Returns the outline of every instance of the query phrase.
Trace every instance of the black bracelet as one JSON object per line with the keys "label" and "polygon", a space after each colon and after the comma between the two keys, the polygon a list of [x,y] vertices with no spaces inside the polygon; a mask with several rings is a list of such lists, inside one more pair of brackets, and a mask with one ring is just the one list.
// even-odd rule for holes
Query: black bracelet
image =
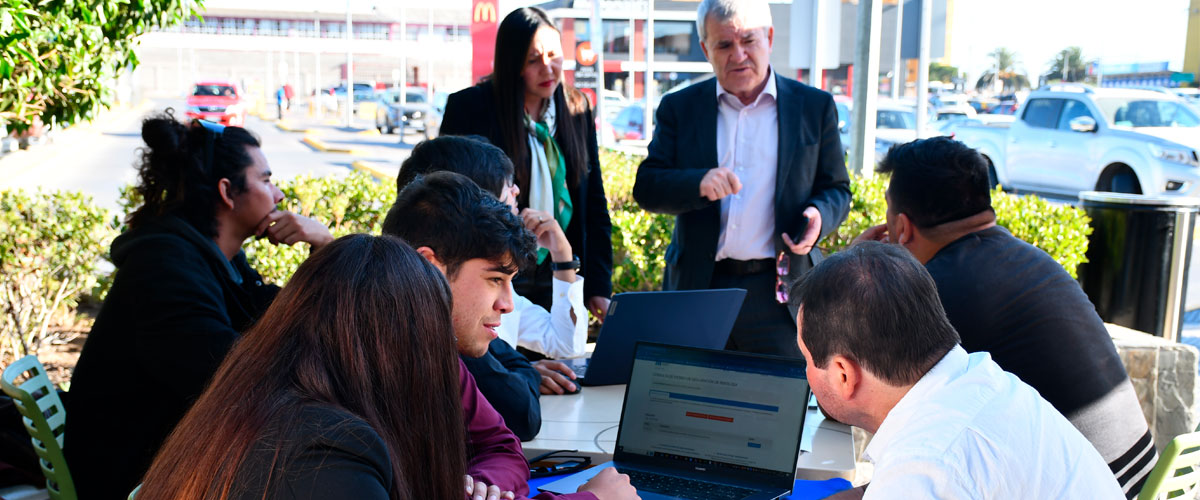
{"label": "black bracelet", "polygon": [[581,263],[578,256],[573,256],[572,261],[562,262],[552,262],[551,267],[552,271],[579,270],[581,266]]}

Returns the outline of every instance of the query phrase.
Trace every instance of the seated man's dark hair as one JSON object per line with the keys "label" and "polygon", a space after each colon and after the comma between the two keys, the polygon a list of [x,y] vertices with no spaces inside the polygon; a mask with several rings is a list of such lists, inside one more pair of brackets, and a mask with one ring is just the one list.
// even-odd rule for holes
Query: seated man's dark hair
{"label": "seated man's dark hair", "polygon": [[876,169],[878,173],[891,174],[888,192],[892,211],[904,214],[919,228],[925,229],[971,216],[991,208],[991,203],[987,162],[979,153],[960,142],[947,137],[935,137],[910,142],[892,147]]}
{"label": "seated man's dark hair", "polygon": [[454,172],[468,177],[485,190],[498,197],[506,185],[512,181],[514,172],[513,164],[506,154],[499,148],[489,143],[485,138],[475,135],[467,136],[443,136],[435,139],[423,141],[415,146],[410,155],[402,164],[397,179],[397,192],[401,191],[418,176],[440,171]]}
{"label": "seated man's dark hair", "polygon": [[463,262],[477,258],[492,260],[511,268],[510,273],[524,268],[534,261],[535,241],[533,236],[512,212],[510,207],[484,191],[467,177],[451,172],[436,172],[425,176],[419,176],[400,192],[394,205],[390,208],[382,226],[382,234],[398,236],[415,248],[429,247],[446,269],[447,277],[453,279]]}
{"label": "seated man's dark hair", "polygon": [[246,188],[245,169],[254,162],[247,147],[260,147],[260,141],[246,129],[233,126],[225,127],[219,138],[212,139],[211,164],[206,159],[210,132],[202,126],[181,122],[175,117],[173,108],[167,108],[164,112],[151,115],[143,120],[141,134],[146,146],[140,149],[137,165],[138,181],[134,189],[134,194],[142,199],[142,204],[127,216],[126,223],[132,228],[136,228],[151,220],[168,214],[177,216],[185,220],[203,234],[211,237],[217,234],[216,213],[220,195],[217,187],[221,179],[230,179],[233,194],[242,193]]}
{"label": "seated man's dark hair", "polygon": [[809,272],[793,286],[790,295],[793,304],[803,309],[801,336],[814,364],[823,369],[832,355],[839,354],[855,361],[868,371],[891,385],[902,386],[915,383],[952,348],[960,342],[959,335],[947,319],[934,282],[924,267],[902,246],[877,242],[864,242],[834,254]]}

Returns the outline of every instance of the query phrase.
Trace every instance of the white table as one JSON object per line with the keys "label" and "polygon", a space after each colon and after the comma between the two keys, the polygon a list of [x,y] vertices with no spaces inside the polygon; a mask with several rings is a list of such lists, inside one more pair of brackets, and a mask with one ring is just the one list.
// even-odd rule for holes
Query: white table
{"label": "white table", "polygon": [[[592,457],[594,464],[611,460],[624,398],[625,385],[584,387],[580,393],[573,395],[544,395],[540,398],[542,413],[542,427],[535,439],[522,444],[526,457],[530,458],[549,451],[562,450],[578,450],[580,454]],[[820,480],[838,477],[853,481],[855,469],[853,437],[849,426],[821,419],[817,410],[808,410],[804,433],[812,436],[813,452],[800,452],[797,466],[797,479]]]}

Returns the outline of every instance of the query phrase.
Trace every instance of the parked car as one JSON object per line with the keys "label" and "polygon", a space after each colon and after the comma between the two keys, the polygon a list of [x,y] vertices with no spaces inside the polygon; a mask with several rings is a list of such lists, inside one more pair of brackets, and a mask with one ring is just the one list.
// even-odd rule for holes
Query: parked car
{"label": "parked car", "polygon": [[935,121],[945,121],[955,119],[959,119],[974,118],[977,114],[974,108],[965,103],[953,103],[937,107],[935,111]]}
{"label": "parked car", "polygon": [[187,108],[185,113],[188,118],[208,120],[228,126],[243,126],[245,122],[246,108],[241,90],[236,84],[221,80],[209,80],[196,83],[186,101]]}
{"label": "parked car", "polygon": [[[344,84],[327,88],[323,92],[322,102],[326,109],[333,111],[344,105],[346,99],[345,88]],[[353,87],[354,91],[355,111],[357,112],[359,103],[375,100],[376,89],[371,83],[355,83]]]}
{"label": "parked car", "polygon": [[405,92],[406,103],[402,103],[400,92],[394,88],[380,92],[376,98],[377,105],[375,123],[376,127],[380,132],[391,134],[394,130],[399,129],[401,136],[409,132],[421,133],[426,139],[436,137],[439,132],[442,113],[428,103],[426,90],[418,87],[409,87]]}
{"label": "parked car", "polygon": [[1018,107],[1018,102],[1011,100],[1006,101],[1002,101],[988,108],[987,114],[1006,115],[1011,115],[1015,114]]}
{"label": "parked car", "polygon": [[952,131],[957,139],[978,150],[988,160],[991,180],[1008,188],[1074,197],[1081,191],[1091,190],[1154,195],[1200,196],[1200,114],[1173,97],[1149,90],[1102,88],[1068,84],[1046,86],[1031,93],[1017,113],[1018,118],[1007,127],[966,125],[954,127]]}
{"label": "parked car", "polygon": [[649,139],[644,136],[645,130],[644,123],[645,109],[642,103],[636,102],[622,109],[616,116],[611,124],[613,135],[616,140],[638,140]]}
{"label": "parked car", "polygon": [[[909,142],[917,138],[916,125],[916,107],[911,101],[880,98],[876,104],[876,118],[875,139],[876,161],[880,160],[893,145]],[[838,114],[840,139],[847,155],[851,147],[852,116],[853,100],[844,96],[835,96],[834,101]],[[938,129],[933,127],[935,115],[931,107],[927,127],[920,137],[931,137],[944,134]]]}
{"label": "parked car", "polygon": [[928,108],[929,118],[926,123],[926,128],[918,134],[916,121],[917,111],[914,104],[903,100],[879,99],[877,103],[876,124],[876,161],[881,160],[892,146],[909,142],[919,138],[927,138],[944,134],[934,126],[936,115],[932,107]]}
{"label": "parked car", "polygon": [[606,121],[612,122],[620,112],[622,110],[630,104],[629,100],[621,94],[611,90],[605,89],[601,91],[603,113]]}

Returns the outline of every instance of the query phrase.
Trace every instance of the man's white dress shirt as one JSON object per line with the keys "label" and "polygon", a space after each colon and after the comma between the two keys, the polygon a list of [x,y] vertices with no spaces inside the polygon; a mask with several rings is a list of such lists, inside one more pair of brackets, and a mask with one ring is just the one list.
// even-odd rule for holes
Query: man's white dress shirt
{"label": "man's white dress shirt", "polygon": [[740,192],[721,200],[721,228],[715,259],[753,260],[774,257],[775,219],[774,206],[779,137],[776,80],[774,72],[768,69],[769,76],[765,87],[751,104],[745,105],[735,96],[727,92],[720,84],[716,85],[718,104],[717,135],[718,166],[728,168],[735,173],[742,185]]}
{"label": "man's white dress shirt", "polygon": [[[501,324],[497,329],[500,338],[514,347],[519,346],[541,353],[551,358],[563,358],[584,355],[587,336],[587,311],[583,303],[583,277],[578,275],[572,284],[556,278],[552,278],[553,294],[551,310],[547,311],[542,307],[513,292],[514,308],[513,312],[501,315]],[[578,321],[573,321],[570,315],[573,310]]]}
{"label": "man's white dress shirt", "polygon": [[864,456],[874,464],[874,474],[863,498],[950,499],[1125,499],[1114,475],[1089,441],[1032,388],[1001,369],[985,351],[969,354],[958,345],[945,355],[890,411],[867,447]]}

